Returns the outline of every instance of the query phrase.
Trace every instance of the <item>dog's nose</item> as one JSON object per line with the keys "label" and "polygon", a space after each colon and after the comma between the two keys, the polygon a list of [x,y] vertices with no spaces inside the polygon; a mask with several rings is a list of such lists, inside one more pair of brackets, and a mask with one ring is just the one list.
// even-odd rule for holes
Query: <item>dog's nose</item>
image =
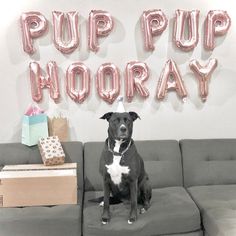
{"label": "dog's nose", "polygon": [[121,132],[126,132],[127,130],[128,129],[124,126],[121,126],[120,129]]}

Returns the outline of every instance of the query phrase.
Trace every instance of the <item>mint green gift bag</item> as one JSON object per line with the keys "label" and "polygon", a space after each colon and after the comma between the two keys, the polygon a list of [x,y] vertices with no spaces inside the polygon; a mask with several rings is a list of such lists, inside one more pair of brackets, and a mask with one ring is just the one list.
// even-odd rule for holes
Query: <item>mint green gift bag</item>
{"label": "mint green gift bag", "polygon": [[22,123],[22,144],[29,146],[37,145],[40,138],[43,138],[48,137],[48,122],[47,115],[41,112],[43,111],[38,108],[39,107],[31,106],[24,115]]}

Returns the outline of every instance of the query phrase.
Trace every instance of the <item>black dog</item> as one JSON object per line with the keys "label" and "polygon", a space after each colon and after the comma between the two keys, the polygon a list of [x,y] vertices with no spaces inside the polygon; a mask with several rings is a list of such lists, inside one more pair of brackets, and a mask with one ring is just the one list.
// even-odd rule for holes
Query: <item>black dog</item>
{"label": "black dog", "polygon": [[131,139],[133,127],[133,123],[139,116],[134,112],[128,112],[116,113],[110,112],[103,115],[100,119],[105,119],[109,122],[108,135],[100,160],[100,173],[102,174],[104,183],[104,202],[102,218],[102,223],[105,224],[109,222],[110,218],[110,213],[109,208],[111,197],[110,199],[110,194],[112,194],[112,198],[117,201],[130,200],[131,208],[128,223],[131,224],[137,219],[137,204],[140,204],[144,207],[140,210],[143,212],[149,208],[152,191],[147,173],[145,172],[143,160],[137,151],[133,140]]}

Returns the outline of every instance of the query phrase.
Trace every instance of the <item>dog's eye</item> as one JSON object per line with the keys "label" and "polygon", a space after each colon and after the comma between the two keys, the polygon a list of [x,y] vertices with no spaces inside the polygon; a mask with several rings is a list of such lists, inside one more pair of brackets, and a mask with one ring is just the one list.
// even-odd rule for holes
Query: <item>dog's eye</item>
{"label": "dog's eye", "polygon": [[127,123],[131,122],[130,121],[128,118],[124,118],[124,122]]}
{"label": "dog's eye", "polygon": [[113,123],[118,124],[120,123],[120,118],[117,118],[113,120]]}

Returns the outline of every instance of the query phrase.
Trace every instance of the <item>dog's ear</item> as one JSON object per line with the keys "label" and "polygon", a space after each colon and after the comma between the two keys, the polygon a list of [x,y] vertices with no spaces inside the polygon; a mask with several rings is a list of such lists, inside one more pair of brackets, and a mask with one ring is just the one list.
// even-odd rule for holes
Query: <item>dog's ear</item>
{"label": "dog's ear", "polygon": [[113,113],[114,112],[107,112],[109,113],[105,113],[102,117],[99,118],[102,119],[106,119],[108,122],[111,117]]}
{"label": "dog's ear", "polygon": [[139,115],[135,112],[129,112],[130,115],[133,121],[135,121],[138,117],[140,119]]}

